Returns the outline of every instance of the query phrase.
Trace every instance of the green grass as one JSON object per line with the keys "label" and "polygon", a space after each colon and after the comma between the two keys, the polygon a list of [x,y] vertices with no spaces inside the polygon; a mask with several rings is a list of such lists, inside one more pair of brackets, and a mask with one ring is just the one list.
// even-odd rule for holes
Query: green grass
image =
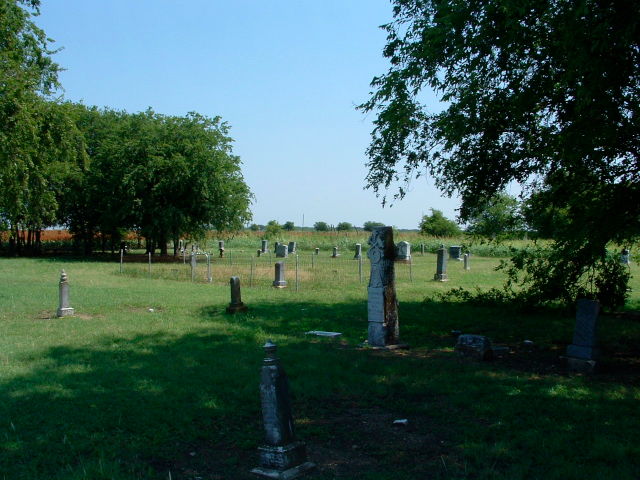
{"label": "green grass", "polygon": [[[628,317],[602,316],[603,372],[590,376],[567,374],[557,360],[571,340],[573,316],[555,311],[526,314],[509,309],[481,308],[456,303],[422,302],[425,297],[456,286],[489,288],[501,284],[494,258],[473,257],[472,270],[466,273],[459,262],[449,262],[449,283],[434,282],[435,255],[416,256],[410,282],[405,265],[398,265],[401,337],[412,346],[408,351],[381,352],[357,348],[366,337],[366,281],[360,284],[350,259],[330,264],[327,276],[301,282],[299,291],[271,289],[262,281],[249,288],[244,276],[242,294],[250,312],[230,317],[223,311],[229,302],[228,276],[234,268],[220,265],[214,284],[118,273],[118,263],[0,258],[0,479],[245,479],[256,464],[256,449],[262,438],[258,382],[263,343],[270,338],[278,344],[280,357],[290,379],[298,436],[307,442],[310,457],[319,467],[309,478],[415,479],[574,478],[634,479],[640,476],[640,418],[637,413],[640,390],[638,378],[640,323]],[[512,358],[483,363],[463,361],[454,354],[452,329],[489,335],[495,342],[514,346]],[[75,317],[55,318],[59,273],[62,268],[68,272]],[[305,336],[307,330],[343,331],[340,341]],[[628,308],[638,308],[640,284],[634,277]],[[517,349],[523,339],[535,340],[538,350],[529,354]],[[406,429],[391,426],[394,418],[410,419]]]}

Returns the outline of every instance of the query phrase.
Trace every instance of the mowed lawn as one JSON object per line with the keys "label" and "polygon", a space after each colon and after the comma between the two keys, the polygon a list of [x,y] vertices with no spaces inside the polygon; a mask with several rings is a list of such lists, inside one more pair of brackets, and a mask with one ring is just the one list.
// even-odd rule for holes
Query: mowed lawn
{"label": "mowed lawn", "polygon": [[[434,282],[435,255],[415,256],[411,282],[404,276],[398,283],[401,338],[412,348],[385,352],[360,348],[367,331],[366,282],[360,283],[355,275],[281,290],[243,284],[242,297],[250,309],[247,314],[228,315],[229,287],[221,282],[210,284],[120,274],[117,263],[45,259],[0,259],[0,480],[37,479],[250,479],[263,436],[258,385],[264,342],[274,340],[290,381],[298,437],[306,442],[309,456],[318,466],[308,479],[386,479],[629,479],[640,478],[640,319],[632,313],[600,316],[600,333],[603,355],[599,372],[590,376],[568,373],[560,359],[572,337],[574,319],[570,311],[523,312],[507,308],[481,307],[423,299],[457,286],[486,288],[501,285],[501,274],[493,270],[500,259],[473,257],[472,270],[466,273],[459,262],[449,262],[449,283]],[[511,347],[508,357],[481,363],[458,358],[452,330],[489,335],[495,343]],[[55,318],[60,270],[64,268],[69,278],[74,317]],[[634,265],[628,310],[640,309],[640,270]],[[305,335],[311,329],[343,332],[338,341]],[[521,347],[525,338],[536,343],[532,352]],[[408,419],[407,426],[394,426],[395,419]]]}

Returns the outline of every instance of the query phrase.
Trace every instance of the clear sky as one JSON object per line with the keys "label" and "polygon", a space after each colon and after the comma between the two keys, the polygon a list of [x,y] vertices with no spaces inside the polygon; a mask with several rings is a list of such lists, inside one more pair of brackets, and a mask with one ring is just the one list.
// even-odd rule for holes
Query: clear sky
{"label": "clear sky", "polygon": [[34,20],[62,50],[53,57],[66,70],[61,76],[65,99],[132,112],[151,109],[162,114],[183,115],[192,110],[208,116],[219,116],[230,125],[235,154],[241,156],[243,176],[256,197],[252,209],[255,223],[266,224],[270,219],[309,226],[320,220],[334,225],[344,220],[360,227],[368,219],[403,228],[417,228],[422,215],[434,207],[453,219],[460,202],[441,196],[429,178],[421,178],[413,182],[405,199],[385,208],[371,190],[364,190],[366,154],[373,119],[354,108],[368,99],[372,77],[386,72],[388,65],[382,54],[386,33],[378,27],[392,19],[392,8],[388,0],[107,0],[42,0],[41,15]]}

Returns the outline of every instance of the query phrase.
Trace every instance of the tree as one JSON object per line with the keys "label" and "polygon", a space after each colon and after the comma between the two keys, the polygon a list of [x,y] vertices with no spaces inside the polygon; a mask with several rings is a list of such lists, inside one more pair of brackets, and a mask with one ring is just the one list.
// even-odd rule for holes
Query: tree
{"label": "tree", "polygon": [[314,229],[317,231],[322,232],[329,231],[329,227],[327,223],[323,221],[319,221],[319,222],[314,223]]}
{"label": "tree", "polygon": [[466,231],[473,235],[494,239],[502,237],[511,236],[522,232],[524,228],[524,224],[520,211],[520,206],[517,199],[504,193],[498,193],[476,209],[478,210],[472,213],[468,219],[469,225]]}
{"label": "tree", "polygon": [[422,234],[438,237],[453,237],[462,233],[460,227],[453,221],[444,217],[442,211],[431,208],[431,215],[424,215],[420,223],[419,228]]}
{"label": "tree", "polygon": [[295,228],[294,222],[290,221],[288,221],[284,223],[283,228],[286,231],[293,231]]}
{"label": "tree", "polygon": [[363,226],[363,230],[365,231],[372,232],[374,228],[379,227],[385,226],[385,224],[380,222],[370,221],[366,221]]}
{"label": "tree", "polygon": [[265,228],[265,238],[269,239],[278,237],[281,234],[282,230],[282,226],[275,220],[270,220],[267,224]]}
{"label": "tree", "polygon": [[[606,245],[611,241],[626,242],[640,235],[640,129],[640,2],[546,0],[515,2],[488,0],[483,2],[419,0],[394,0],[394,21],[385,26],[389,36],[384,52],[392,64],[387,73],[373,79],[371,99],[359,108],[378,113],[369,149],[367,186],[379,193],[381,189],[425,172],[435,177],[437,186],[445,193],[461,195],[460,218],[465,222],[482,204],[515,180],[523,186],[525,198],[542,189],[555,209],[567,209],[570,226],[557,231],[553,249],[562,258],[573,258],[577,266],[570,273],[553,265],[544,274],[557,292],[577,283],[591,270],[604,268]],[[424,89],[432,89],[444,105],[443,111],[431,111],[420,103]],[[400,187],[394,197],[401,198],[406,188]]]}
{"label": "tree", "polygon": [[[54,51],[49,48],[50,39],[32,22],[31,17],[38,14],[39,0],[3,0],[0,4],[0,93],[0,215],[10,230],[10,244],[16,247],[19,253],[22,243],[39,245],[39,230],[55,223],[58,207],[56,189],[61,185],[68,170],[75,168],[85,160],[78,133],[60,105],[46,98],[57,89],[59,66],[50,58]],[[19,234],[28,230],[27,240]]]}
{"label": "tree", "polygon": [[253,223],[252,223],[249,228],[252,232],[256,232],[261,230],[261,229],[260,225]]}
{"label": "tree", "polygon": [[349,231],[353,229],[353,225],[351,223],[347,222],[341,222],[336,226],[336,230],[339,231]]}

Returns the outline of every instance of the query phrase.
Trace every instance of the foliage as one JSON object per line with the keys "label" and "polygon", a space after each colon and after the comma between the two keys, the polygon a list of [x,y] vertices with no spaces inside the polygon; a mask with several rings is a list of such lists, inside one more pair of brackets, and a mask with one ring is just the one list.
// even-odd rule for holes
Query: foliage
{"label": "foliage", "polygon": [[369,232],[373,231],[373,229],[377,227],[381,227],[385,226],[385,224],[380,222],[372,221],[365,221],[363,225],[363,230]]}
{"label": "foliage", "polygon": [[347,222],[339,222],[335,229],[338,231],[348,231],[353,230],[353,226],[351,223]]}
{"label": "foliage", "polygon": [[470,214],[466,231],[472,235],[477,236],[494,239],[503,238],[522,233],[524,226],[517,199],[504,193],[498,193],[481,204]]}
{"label": "foliage", "polygon": [[277,238],[281,234],[283,229],[281,225],[275,220],[270,220],[267,224],[265,228],[265,232],[264,237],[270,239]]}
{"label": "foliage", "polygon": [[419,227],[422,234],[438,237],[453,237],[461,233],[460,227],[453,221],[446,218],[440,210],[431,208],[431,215],[424,215],[420,223]]}
{"label": "foliage", "polygon": [[324,232],[329,231],[329,227],[327,223],[323,221],[319,221],[314,223],[314,229],[319,232]]}
{"label": "foliage", "polygon": [[295,228],[294,222],[290,221],[288,221],[283,224],[283,229],[286,231],[293,231]]}
{"label": "foliage", "polygon": [[[371,99],[359,108],[378,113],[369,150],[367,185],[378,193],[396,181],[406,181],[425,172],[435,177],[437,186],[445,193],[461,195],[460,219],[466,221],[487,201],[513,181],[522,184],[525,197],[543,192],[553,221],[554,251],[561,262],[583,251],[580,268],[570,278],[576,282],[585,268],[598,270],[606,261],[604,254],[608,242],[627,243],[640,235],[640,174],[638,142],[640,127],[640,2],[543,1],[505,2],[494,0],[482,2],[419,0],[394,0],[394,21],[384,27],[389,34],[384,53],[392,65],[387,73],[373,79]],[[432,89],[443,103],[443,110],[430,110],[421,104],[424,89]],[[394,198],[402,198],[406,187],[400,187]],[[552,283],[540,291],[554,292]]]}
{"label": "foliage", "polygon": [[261,228],[260,225],[253,223],[249,226],[250,231],[255,232],[260,231]]}

